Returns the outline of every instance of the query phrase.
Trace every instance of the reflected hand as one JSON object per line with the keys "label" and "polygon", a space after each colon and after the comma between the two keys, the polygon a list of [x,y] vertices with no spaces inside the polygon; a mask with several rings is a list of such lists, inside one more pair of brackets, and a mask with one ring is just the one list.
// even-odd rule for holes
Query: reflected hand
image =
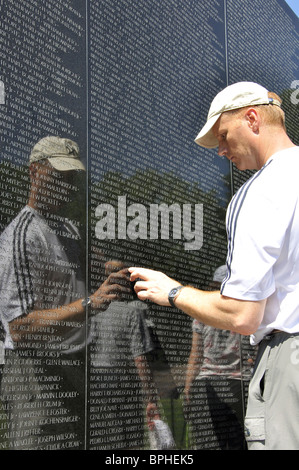
{"label": "reflected hand", "polygon": [[152,430],[154,429],[155,425],[154,421],[158,419],[160,419],[160,414],[159,412],[156,404],[152,402],[151,402],[147,404],[146,410],[147,424],[149,429]]}
{"label": "reflected hand", "polygon": [[189,404],[190,400],[190,389],[185,387],[184,392],[184,401]]}
{"label": "reflected hand", "polygon": [[171,289],[180,285],[180,283],[170,278],[166,275],[164,273],[147,269],[136,267],[132,267],[128,269],[131,274],[131,281],[134,282],[136,281],[134,289],[138,296],[139,300],[149,300],[159,305],[164,306],[169,306],[168,295]]}
{"label": "reflected hand", "polygon": [[108,277],[98,289],[95,293],[90,296],[92,303],[92,307],[98,309],[102,310],[107,308],[109,304],[113,301],[120,300],[124,297],[128,297],[131,292],[129,274],[127,269],[123,269],[123,270],[116,272],[111,273]]}

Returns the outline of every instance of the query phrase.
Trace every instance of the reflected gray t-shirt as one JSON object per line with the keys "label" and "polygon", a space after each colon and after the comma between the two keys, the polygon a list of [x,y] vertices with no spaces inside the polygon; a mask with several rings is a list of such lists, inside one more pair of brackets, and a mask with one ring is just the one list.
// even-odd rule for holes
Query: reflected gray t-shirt
{"label": "reflected gray t-shirt", "polygon": [[46,219],[33,209],[26,205],[0,236],[0,284],[1,294],[0,313],[6,332],[5,346],[12,349],[13,345],[9,332],[8,324],[15,319],[37,309],[53,309],[72,302],[85,296],[85,286],[79,263],[78,248],[79,232],[72,222],[58,216],[52,216],[51,220]]}
{"label": "reflected gray t-shirt", "polygon": [[119,301],[111,303],[106,311],[100,313],[92,318],[91,333],[91,339],[92,343],[91,350],[91,362],[93,366],[105,368],[121,367],[126,365],[135,358],[145,354],[153,350],[154,346],[146,320],[147,305],[137,300],[136,301],[124,302]]}
{"label": "reflected gray t-shirt", "polygon": [[197,320],[193,320],[192,330],[200,335],[202,348],[199,352],[199,358],[201,365],[199,376],[208,376],[213,375],[224,376],[234,378],[241,378],[241,372],[240,339],[240,334],[214,328],[203,324]]}

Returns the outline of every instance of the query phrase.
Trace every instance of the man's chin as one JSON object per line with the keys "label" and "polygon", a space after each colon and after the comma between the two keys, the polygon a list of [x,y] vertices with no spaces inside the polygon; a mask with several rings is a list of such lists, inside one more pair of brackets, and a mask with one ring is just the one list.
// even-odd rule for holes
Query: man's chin
{"label": "man's chin", "polygon": [[237,169],[241,171],[251,170],[250,169],[249,167],[248,169],[248,166],[241,162],[235,159],[233,159],[232,162]]}

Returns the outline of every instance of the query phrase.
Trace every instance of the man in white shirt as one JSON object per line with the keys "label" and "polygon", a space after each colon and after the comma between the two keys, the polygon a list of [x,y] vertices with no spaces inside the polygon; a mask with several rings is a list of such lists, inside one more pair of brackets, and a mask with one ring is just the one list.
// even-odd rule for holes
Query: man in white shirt
{"label": "man in white shirt", "polygon": [[299,282],[299,187],[297,181],[299,166],[299,149],[291,141],[286,132],[280,98],[259,85],[251,82],[240,82],[225,88],[214,98],[209,111],[207,122],[196,138],[197,144],[209,148],[218,147],[219,155],[225,156],[241,170],[258,170],[251,179],[242,186],[230,203],[227,213],[228,250],[227,255],[227,274],[219,292],[205,292],[180,284],[162,273],[138,268],[130,268],[131,280],[142,279],[136,282],[135,288],[140,300],[148,299],[160,305],[174,305],[192,317],[208,325],[250,336],[252,344],[261,344],[249,395],[246,419],[246,431],[249,448],[274,449],[299,449],[299,433],[296,428],[299,416],[299,390],[297,350],[299,343]]}

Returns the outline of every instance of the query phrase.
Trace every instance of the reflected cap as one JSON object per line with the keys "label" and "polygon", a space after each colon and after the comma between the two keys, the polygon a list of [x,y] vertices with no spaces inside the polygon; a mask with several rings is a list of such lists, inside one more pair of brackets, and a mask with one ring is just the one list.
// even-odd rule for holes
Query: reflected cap
{"label": "reflected cap", "polygon": [[48,136],[40,140],[33,148],[31,152],[29,162],[32,163],[37,162],[44,159],[48,159],[50,163],[56,170],[60,171],[81,170],[85,170],[85,165],[81,162],[79,148],[77,144],[71,140],[54,136]]}
{"label": "reflected cap", "polygon": [[249,106],[260,105],[269,105],[269,104],[281,106],[279,101],[268,97],[268,90],[261,85],[251,82],[238,82],[227,87],[217,94],[211,104],[206,123],[197,136],[194,142],[203,147],[210,148],[214,148],[218,147],[218,141],[211,130],[221,115],[222,113]]}

